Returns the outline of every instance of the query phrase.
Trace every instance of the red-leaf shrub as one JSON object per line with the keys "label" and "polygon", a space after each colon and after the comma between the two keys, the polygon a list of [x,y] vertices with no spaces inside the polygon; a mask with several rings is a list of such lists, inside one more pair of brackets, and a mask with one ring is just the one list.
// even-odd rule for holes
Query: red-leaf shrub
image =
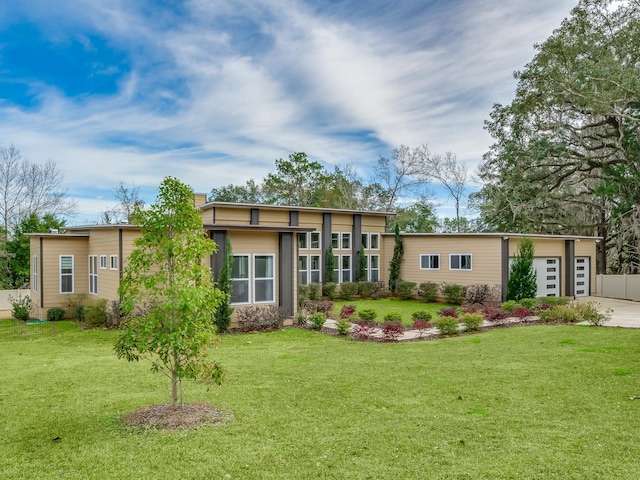
{"label": "red-leaf shrub", "polygon": [[485,307],[482,311],[484,318],[488,321],[497,323],[501,323],[509,317],[509,313],[504,311],[500,308],[494,307]]}
{"label": "red-leaf shrub", "polygon": [[525,307],[517,307],[511,312],[511,316],[516,318],[520,318],[520,319],[529,317],[533,316],[533,313]]}
{"label": "red-leaf shrub", "polygon": [[341,310],[340,314],[340,318],[343,319],[347,319],[354,315],[356,308],[354,305],[344,305]]}
{"label": "red-leaf shrub", "polygon": [[404,327],[402,323],[398,321],[387,321],[382,324],[383,341],[396,341],[403,335],[404,331]]}
{"label": "red-leaf shrub", "polygon": [[359,322],[354,328],[351,335],[356,340],[361,340],[363,341],[371,339],[376,328],[371,323],[365,322]]}
{"label": "red-leaf shrub", "polygon": [[458,318],[458,310],[455,308],[443,308],[439,311],[438,315],[442,317],[447,317]]}
{"label": "red-leaf shrub", "polygon": [[413,321],[412,328],[412,329],[420,331],[418,332],[421,337],[424,333],[424,331],[432,327],[432,323],[428,322],[422,318],[417,318]]}

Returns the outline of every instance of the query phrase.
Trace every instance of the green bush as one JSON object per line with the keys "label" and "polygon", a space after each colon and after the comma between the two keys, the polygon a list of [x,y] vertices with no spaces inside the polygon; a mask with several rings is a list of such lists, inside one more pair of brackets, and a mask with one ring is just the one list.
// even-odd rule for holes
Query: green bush
{"label": "green bush", "polygon": [[519,301],[519,302],[522,306],[530,310],[531,310],[538,300],[534,298],[524,298]]}
{"label": "green bush", "polygon": [[420,319],[426,321],[426,322],[430,322],[432,318],[432,314],[429,312],[422,310],[418,311],[417,311],[412,314],[412,320],[416,320]]}
{"label": "green bush", "polygon": [[63,319],[66,313],[64,308],[58,307],[51,307],[47,312],[47,320],[50,321],[57,321]]}
{"label": "green bush", "polygon": [[363,309],[358,312],[358,318],[366,322],[375,321],[377,317],[377,313],[375,310],[371,309]]}
{"label": "green bush", "polygon": [[476,331],[481,329],[483,325],[483,315],[478,313],[465,313],[459,318],[465,326],[467,331]]}
{"label": "green bush", "polygon": [[587,302],[579,305],[580,316],[583,321],[587,321],[590,325],[595,326],[599,326],[610,320],[611,320],[612,310],[608,309],[602,313],[599,309],[600,305],[595,302]]}
{"label": "green bush", "polygon": [[340,285],[340,291],[342,299],[348,301],[352,299],[353,297],[357,295],[358,291],[358,284],[353,282],[345,282]]}
{"label": "green bush", "polygon": [[108,319],[108,314],[106,309],[107,303],[107,299],[96,299],[86,304],[84,308],[84,320],[87,325],[91,327],[105,327]]}
{"label": "green bush", "polygon": [[400,313],[394,312],[390,312],[386,314],[385,314],[383,318],[385,322],[402,322],[402,317]]}
{"label": "green bush", "polygon": [[437,283],[433,282],[422,282],[418,287],[418,294],[425,302],[430,303],[436,302],[439,294],[439,287]]}
{"label": "green bush", "polygon": [[396,290],[399,297],[406,300],[412,299],[414,297],[416,284],[415,282],[401,281],[396,283]]}
{"label": "green bush", "polygon": [[333,282],[328,282],[323,285],[323,288],[324,296],[333,301],[334,300],[336,299],[336,294],[337,284]]}
{"label": "green bush", "polygon": [[510,301],[503,302],[501,306],[501,309],[507,312],[512,313],[515,308],[523,306],[525,305],[523,305],[514,300],[508,300]]}
{"label": "green bush", "polygon": [[22,297],[20,293],[17,299],[9,295],[8,299],[12,306],[12,316],[16,319],[22,321],[29,321],[32,307],[32,302],[29,296]]}
{"label": "green bush", "polygon": [[302,305],[304,301],[309,300],[309,286],[304,284],[299,284],[298,287],[298,305],[300,306]]}
{"label": "green bush", "polygon": [[445,298],[446,303],[454,305],[461,305],[465,298],[465,290],[463,286],[458,284],[446,284],[443,289],[443,294]]}
{"label": "green bush", "polygon": [[440,333],[440,334],[445,335],[454,335],[459,333],[459,327],[457,319],[453,317],[438,317],[438,319],[436,322],[436,327]]}
{"label": "green bush", "polygon": [[310,283],[307,288],[307,291],[308,299],[313,301],[320,300],[322,296],[322,285],[319,283]]}
{"label": "green bush", "polygon": [[349,332],[351,328],[351,323],[346,319],[340,318],[336,323],[336,327],[339,335],[347,335]]}
{"label": "green bush", "polygon": [[362,281],[358,283],[358,294],[363,298],[370,298],[373,296],[376,287],[374,282],[364,281]]}
{"label": "green bush", "polygon": [[75,314],[75,318],[79,321],[83,322],[85,319],[85,309],[84,305],[77,305],[74,310]]}
{"label": "green bush", "polygon": [[552,306],[558,306],[567,305],[570,303],[571,299],[568,297],[547,296],[545,297],[538,297],[538,299],[536,300],[547,303]]}
{"label": "green bush", "polygon": [[323,326],[326,321],[327,317],[324,313],[319,312],[311,315],[306,319],[310,322],[313,329],[318,330],[322,329]]}

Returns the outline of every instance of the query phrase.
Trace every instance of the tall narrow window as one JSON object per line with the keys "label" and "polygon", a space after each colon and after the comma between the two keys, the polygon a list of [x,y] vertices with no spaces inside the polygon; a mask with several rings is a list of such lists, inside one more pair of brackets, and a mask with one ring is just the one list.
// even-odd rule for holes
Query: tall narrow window
{"label": "tall narrow window", "polygon": [[59,259],[60,277],[60,293],[73,293],[74,291],[73,271],[74,267],[74,259],[73,255],[60,255]]}
{"label": "tall narrow window", "polygon": [[351,255],[341,255],[341,282],[351,282]]}
{"label": "tall narrow window", "polygon": [[312,283],[321,283],[321,255],[310,255],[310,277]]}
{"label": "tall narrow window", "polygon": [[362,248],[367,249],[368,247],[368,235],[367,233],[363,233],[362,232],[361,237]]}
{"label": "tall narrow window", "polygon": [[339,248],[339,244],[340,234],[338,233],[332,233],[331,238],[331,244],[333,249],[337,249]]}
{"label": "tall narrow window", "polygon": [[[98,284],[97,261],[97,255],[89,255],[89,293],[94,294],[98,293]],[[106,262],[106,256],[105,259]]]}
{"label": "tall narrow window", "polygon": [[308,247],[308,240],[307,233],[298,233],[298,248],[301,249],[307,249]]}
{"label": "tall narrow window", "polygon": [[275,298],[275,284],[274,261],[274,255],[254,255],[254,296],[255,303],[273,302]]}
{"label": "tall narrow window", "polygon": [[34,291],[38,291],[38,257],[39,256],[35,255],[32,258],[32,287]]}
{"label": "tall narrow window", "polygon": [[298,283],[301,285],[306,285],[308,282],[308,256],[304,255],[300,255],[298,258]]}
{"label": "tall narrow window", "polygon": [[371,233],[370,236],[370,243],[369,248],[373,250],[378,250],[379,248],[379,234],[377,233]]}
{"label": "tall narrow window", "polygon": [[249,303],[249,255],[233,255],[232,282],[231,303],[238,304]]}
{"label": "tall narrow window", "polygon": [[340,259],[338,255],[334,255],[334,270],[333,275],[334,279],[334,283],[340,283]]}
{"label": "tall narrow window", "polygon": [[311,232],[310,235],[311,239],[310,244],[310,248],[313,249],[320,249],[321,247],[321,243],[320,239],[321,237],[320,232]]}
{"label": "tall narrow window", "polygon": [[107,267],[107,256],[105,255],[100,255],[100,269],[106,269]]}
{"label": "tall narrow window", "polygon": [[379,261],[379,255],[370,255],[369,260],[369,280],[373,282],[378,282],[380,279],[379,270],[380,272]]}
{"label": "tall narrow window", "polygon": [[117,270],[118,268],[118,256],[116,255],[111,255],[110,258],[110,269],[113,270]]}
{"label": "tall narrow window", "polygon": [[341,248],[344,250],[350,250],[351,248],[351,234],[349,233],[342,233],[341,236]]}

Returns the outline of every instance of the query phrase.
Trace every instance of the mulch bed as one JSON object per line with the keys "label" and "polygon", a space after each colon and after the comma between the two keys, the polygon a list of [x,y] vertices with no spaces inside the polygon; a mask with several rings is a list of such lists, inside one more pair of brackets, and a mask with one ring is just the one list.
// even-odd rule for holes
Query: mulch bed
{"label": "mulch bed", "polygon": [[206,402],[196,402],[179,407],[173,407],[168,404],[149,405],[125,415],[124,420],[127,425],[133,427],[150,427],[167,430],[180,430],[196,428],[201,426],[210,425],[223,425],[229,423],[233,418],[233,412],[230,410],[224,410],[217,408]]}

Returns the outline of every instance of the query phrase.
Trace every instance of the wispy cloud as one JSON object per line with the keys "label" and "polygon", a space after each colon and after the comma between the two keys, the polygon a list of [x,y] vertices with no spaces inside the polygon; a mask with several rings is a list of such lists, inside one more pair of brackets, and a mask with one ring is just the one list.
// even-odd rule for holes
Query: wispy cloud
{"label": "wispy cloud", "polygon": [[[415,2],[313,2],[277,0],[229,1],[194,0],[171,7],[164,2],[63,0],[51,11],[48,2],[32,0],[0,5],[0,29],[14,33],[27,28],[38,34],[19,38],[0,34],[0,67],[5,85],[21,86],[0,95],[0,144],[14,143],[32,161],[55,159],[81,204],[81,215],[88,215],[121,179],[151,190],[165,175],[176,175],[200,191],[264,176],[273,169],[273,160],[301,150],[328,165],[352,163],[367,177],[372,163],[398,145],[428,143],[433,151],[453,151],[473,168],[491,143],[482,126],[494,102],[509,102],[515,85],[511,74],[533,57],[533,43],[543,41],[569,12],[574,0]],[[39,55],[54,51],[60,60],[43,68],[16,63],[20,55]]]}

